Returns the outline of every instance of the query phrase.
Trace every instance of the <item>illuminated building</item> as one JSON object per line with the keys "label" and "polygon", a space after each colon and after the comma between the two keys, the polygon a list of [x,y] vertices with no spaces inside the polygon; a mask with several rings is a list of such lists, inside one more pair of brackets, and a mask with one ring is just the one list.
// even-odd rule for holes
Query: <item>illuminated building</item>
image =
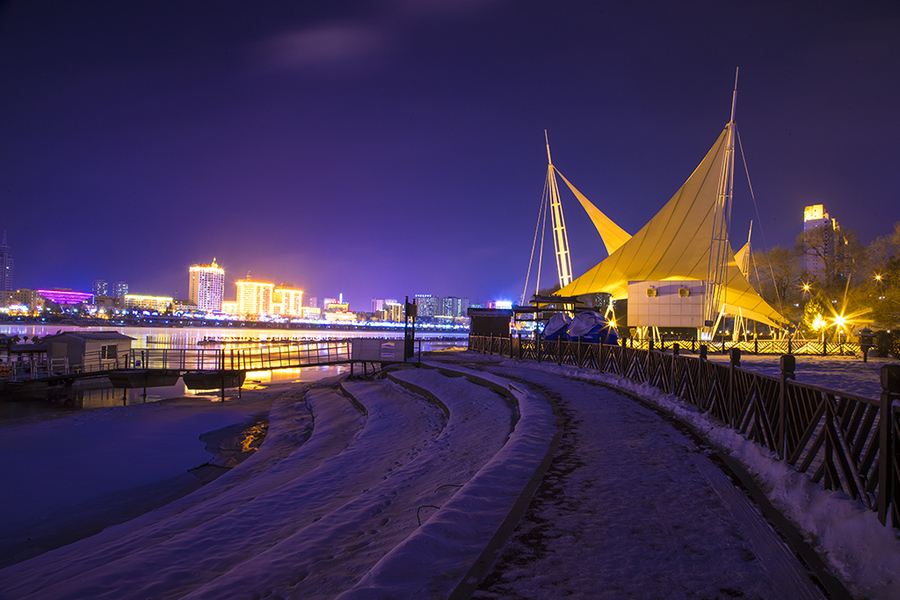
{"label": "illuminated building", "polygon": [[94,280],[92,287],[92,291],[95,296],[100,296],[104,297],[108,296],[108,283],[104,280]]}
{"label": "illuminated building", "polygon": [[440,313],[439,298],[430,294],[415,294],[414,301],[417,306],[417,318],[432,317]]}
{"label": "illuminated building", "polygon": [[124,303],[125,297],[129,290],[129,287],[127,283],[123,281],[116,281],[113,285],[113,296],[118,298],[121,303]]}
{"label": "illuminated building", "polygon": [[63,289],[55,288],[51,290],[37,290],[37,293],[49,302],[60,305],[68,305],[89,304],[93,303],[93,294],[81,292],[76,292],[69,289]]}
{"label": "illuminated building", "polygon": [[273,314],[273,307],[274,283],[251,281],[248,273],[248,279],[236,281],[237,291],[236,303],[237,301],[236,313],[242,315],[260,316]]}
{"label": "illuminated building", "polygon": [[36,290],[26,289],[18,289],[17,291],[5,292],[0,291],[0,305],[5,306],[24,306],[31,311],[43,309],[45,300]]}
{"label": "illuminated building", "polygon": [[383,307],[386,322],[387,321],[396,323],[403,322],[405,317],[404,304],[393,300],[385,300]]}
{"label": "illuminated building", "polygon": [[321,319],[321,309],[317,307],[313,306],[306,306],[301,308],[301,318],[311,320],[317,320]]}
{"label": "illuminated building", "polygon": [[124,298],[125,310],[148,310],[160,312],[167,311],[174,303],[173,297],[150,296],[130,294],[126,294]]}
{"label": "illuminated building", "polygon": [[222,310],[222,304],[224,297],[224,269],[218,266],[214,257],[211,265],[192,265],[189,270],[189,299],[200,310],[210,312]]}
{"label": "illuminated building", "polygon": [[2,243],[0,243],[0,291],[13,291],[13,272],[14,262],[11,254],[11,250],[8,245],[6,231],[3,231]]}
{"label": "illuminated building", "polygon": [[273,303],[277,313],[286,316],[301,316],[303,307],[302,299],[303,291],[284,284],[274,289]]}
{"label": "illuminated building", "polygon": [[372,298],[372,312],[375,313],[381,311],[387,310],[386,304],[396,304],[398,301],[395,299],[386,299]]}
{"label": "illuminated building", "polygon": [[467,298],[463,298],[448,296],[440,299],[440,303],[441,309],[439,315],[457,318],[462,317],[466,317],[470,303]]}
{"label": "illuminated building", "polygon": [[[805,206],[804,213],[804,223],[803,227],[804,237],[808,238],[809,234],[814,231],[821,233],[822,237],[815,236],[815,240],[805,239],[804,267],[807,273],[816,279],[822,279],[825,271],[825,257],[833,256],[836,250],[835,244],[840,238],[840,227],[836,219],[832,219],[824,209],[824,204]],[[817,246],[815,250],[810,250],[811,245]],[[825,255],[820,257],[819,252]]]}
{"label": "illuminated building", "polygon": [[223,299],[222,306],[222,312],[231,315],[237,314],[237,301],[224,301]]}
{"label": "illuminated building", "polygon": [[357,318],[356,314],[352,312],[341,310],[337,310],[333,311],[325,312],[325,320],[337,323],[351,323],[356,322]]}

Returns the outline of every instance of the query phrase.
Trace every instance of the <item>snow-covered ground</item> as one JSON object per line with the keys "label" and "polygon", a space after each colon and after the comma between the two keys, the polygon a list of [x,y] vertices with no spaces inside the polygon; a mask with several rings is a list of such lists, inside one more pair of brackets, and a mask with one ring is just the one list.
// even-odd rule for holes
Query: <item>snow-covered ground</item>
{"label": "snow-covered ground", "polygon": [[[835,356],[795,355],[796,363],[795,377],[797,382],[843,392],[854,395],[877,400],[881,395],[880,378],[880,368],[886,364],[900,364],[900,360],[887,358],[870,358],[865,363],[860,356]],[[775,355],[763,355],[743,354],[741,358],[741,367],[774,377],[780,377],[780,357]],[[729,359],[728,355],[719,353],[710,355],[708,359],[728,365]]]}
{"label": "snow-covered ground", "polygon": [[[793,521],[857,597],[900,598],[900,541],[895,530],[882,527],[873,513],[839,493],[826,492],[747,441],[653,389],[599,373],[465,353],[449,353],[435,359],[457,370],[476,367],[495,387],[421,370],[400,370],[395,381],[347,382],[341,392],[332,380],[310,386],[264,388],[225,403],[196,399],[105,409],[0,424],[0,451],[3,455],[0,531],[3,565],[22,560],[0,570],[0,598],[263,597],[327,598],[446,597],[461,583],[475,589],[477,576],[489,575],[472,597],[728,597],[822,597],[750,501],[715,467],[709,450],[634,400],[592,384],[595,380],[637,395],[675,414],[752,471],[774,505]],[[212,458],[198,435],[255,419],[268,408],[269,430],[260,450],[213,482],[127,522],[100,518],[104,508],[116,514],[140,497],[155,505],[186,490],[186,472]],[[109,526],[99,533],[44,553],[26,540],[30,531],[47,543],[67,542],[82,518]],[[861,391],[874,372],[847,363],[842,386],[816,381],[818,386],[845,389],[859,378]],[[561,431],[541,389],[550,391],[564,427]],[[541,482],[523,519],[517,517],[537,481]],[[477,561],[496,560],[493,568],[469,571]]]}
{"label": "snow-covered ground", "polygon": [[[895,529],[883,527],[873,513],[841,492],[829,492],[810,482],[808,476],[798,473],[761,448],[729,429],[720,426],[692,408],[648,385],[638,385],[626,379],[591,371],[544,363],[522,362],[478,355],[475,361],[503,364],[507,374],[538,371],[559,376],[597,381],[640,397],[657,405],[693,427],[713,443],[739,461],[754,477],[775,507],[789,518],[855,596],[870,598],[900,598],[900,537]],[[844,390],[875,398],[880,366],[894,361],[870,360],[867,367],[857,358],[857,364],[847,357],[805,357],[798,357],[798,380],[836,390]],[[778,357],[745,357],[741,366],[773,375],[777,373]]]}

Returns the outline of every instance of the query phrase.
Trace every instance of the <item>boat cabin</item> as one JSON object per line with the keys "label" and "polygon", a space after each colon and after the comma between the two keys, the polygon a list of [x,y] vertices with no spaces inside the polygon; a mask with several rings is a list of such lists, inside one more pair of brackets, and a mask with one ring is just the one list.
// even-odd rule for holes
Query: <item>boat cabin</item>
{"label": "boat cabin", "polygon": [[42,342],[48,345],[50,360],[66,359],[70,369],[79,364],[84,371],[93,371],[114,369],[125,364],[135,338],[116,332],[74,331],[68,331],[44,337]]}

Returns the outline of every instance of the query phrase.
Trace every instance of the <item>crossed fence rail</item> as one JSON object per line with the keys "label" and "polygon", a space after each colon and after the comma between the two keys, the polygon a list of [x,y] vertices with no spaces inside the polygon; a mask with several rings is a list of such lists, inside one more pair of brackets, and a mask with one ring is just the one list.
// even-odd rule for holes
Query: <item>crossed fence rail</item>
{"label": "crossed fence rail", "polygon": [[731,363],[726,365],[708,361],[702,356],[683,356],[676,345],[670,353],[659,350],[566,341],[527,340],[519,338],[469,336],[469,349],[474,351],[594,370],[617,375],[638,383],[647,383],[679,398],[728,427],[735,429],[748,439],[766,448],[801,472],[809,473],[813,481],[830,490],[842,490],[877,513],[882,524],[900,528],[900,365],[884,365],[881,370],[881,399],[875,400],[793,381],[795,358],[789,353],[781,357],[782,374],[776,378],[740,368],[740,346],[731,351]]}
{"label": "crossed fence rail", "polygon": [[[720,351],[724,354],[733,348],[739,348],[743,353],[764,354],[825,355],[854,355],[861,351],[859,343],[846,341],[810,340],[798,338],[791,339],[766,339],[734,340],[723,339],[715,342],[705,343],[709,351]],[[695,339],[689,340],[664,340],[657,341],[646,339],[623,338],[623,345],[632,348],[647,350],[653,348],[662,350],[670,349],[677,344],[683,350],[698,351],[701,343]]]}

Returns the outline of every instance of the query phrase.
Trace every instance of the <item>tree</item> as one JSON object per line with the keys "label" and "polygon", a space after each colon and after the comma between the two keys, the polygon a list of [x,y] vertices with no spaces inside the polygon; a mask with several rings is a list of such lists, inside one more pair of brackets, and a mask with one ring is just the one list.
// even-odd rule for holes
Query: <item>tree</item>
{"label": "tree", "polygon": [[819,291],[808,301],[804,307],[803,317],[801,321],[801,329],[805,334],[818,336],[823,331],[826,326],[827,319],[831,312],[831,307],[823,293]]}
{"label": "tree", "polygon": [[855,264],[863,262],[862,257],[865,251],[858,242],[855,232],[842,230],[824,225],[803,232],[797,237],[795,252],[805,259],[807,275],[822,289],[831,294],[843,291],[843,285],[852,272]]}
{"label": "tree", "polygon": [[868,247],[866,270],[861,276],[861,295],[872,310],[871,315],[874,327],[886,330],[894,330],[900,328],[900,222],[896,222],[892,233],[875,239]]}
{"label": "tree", "polygon": [[799,257],[790,249],[777,246],[772,248],[767,252],[754,252],[751,257],[750,281],[760,294],[770,305],[792,321],[796,322],[801,316],[798,306],[800,301],[800,278],[802,270]]}

